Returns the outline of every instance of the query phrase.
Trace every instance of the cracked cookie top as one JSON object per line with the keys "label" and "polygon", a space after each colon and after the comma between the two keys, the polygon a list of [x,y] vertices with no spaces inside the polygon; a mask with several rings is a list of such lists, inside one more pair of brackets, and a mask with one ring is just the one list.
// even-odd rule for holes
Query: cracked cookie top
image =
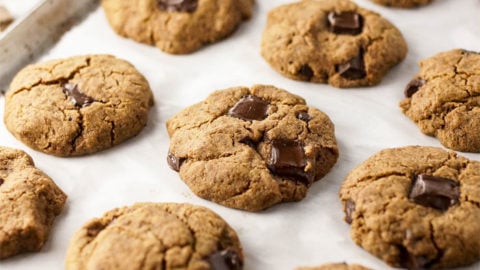
{"label": "cracked cookie top", "polygon": [[171,168],[179,172],[180,176],[196,195],[229,207],[253,211],[258,211],[281,202],[296,201],[303,199],[312,183],[324,176],[336,162],[338,155],[338,150],[334,134],[334,127],[328,116],[317,109],[307,106],[304,99],[273,86],[257,85],[250,88],[238,87],[214,92],[204,101],[187,108],[167,121],[167,128],[171,138],[170,151],[167,158]]}
{"label": "cracked cookie top", "polygon": [[148,112],[153,103],[153,97],[148,82],[130,63],[108,55],[87,55],[29,65],[19,72],[13,80],[6,95],[5,112],[4,119],[6,126],[13,135],[33,149],[58,156],[75,156],[93,153],[114,146],[139,133],[147,123]]}
{"label": "cracked cookie top", "polygon": [[428,4],[433,1],[431,0],[372,0],[372,1],[382,5],[395,7],[406,8],[418,7],[419,6]]}
{"label": "cracked cookie top", "polygon": [[403,113],[416,123],[422,132],[430,136],[435,136],[444,146],[455,150],[469,152],[480,152],[480,53],[456,49],[437,54],[420,62],[420,71],[405,88],[405,99],[399,103]]}
{"label": "cracked cookie top", "polygon": [[187,204],[163,203],[139,203],[129,207],[118,208],[105,213],[102,217],[91,220],[75,233],[70,243],[67,253],[65,266],[66,270],[107,269],[129,270],[138,269],[187,269],[210,270],[238,270],[243,269],[244,256],[240,242],[234,230],[218,215],[206,208]]}
{"label": "cracked cookie top", "polygon": [[347,177],[341,187],[340,196],[346,216],[345,220],[351,224],[351,237],[359,245],[392,266],[413,269],[438,268],[450,268],[472,264],[480,259],[480,239],[478,235],[480,229],[480,163],[434,147],[409,146],[400,148],[385,149],[377,153],[353,170]]}
{"label": "cracked cookie top", "polygon": [[305,0],[275,8],[269,14],[266,28],[263,34],[261,48],[261,54],[272,67],[284,75],[292,79],[320,83],[327,83],[336,87],[353,87],[373,85],[378,84],[390,68],[405,58],[407,47],[402,35],[396,27],[376,13],[359,7],[349,0]]}
{"label": "cracked cookie top", "polygon": [[127,1],[109,0],[101,0],[107,18],[114,31],[120,35],[142,43],[153,45],[168,53],[177,54],[185,54],[193,52],[207,44],[215,42],[224,38],[233,32],[242,21],[251,17],[254,0],[131,0]]}
{"label": "cracked cookie top", "polygon": [[56,216],[60,214],[66,200],[66,196],[60,188],[45,174],[35,167],[34,163],[30,156],[23,151],[0,146],[0,260],[17,254],[26,252],[39,251],[47,240],[53,223]]}

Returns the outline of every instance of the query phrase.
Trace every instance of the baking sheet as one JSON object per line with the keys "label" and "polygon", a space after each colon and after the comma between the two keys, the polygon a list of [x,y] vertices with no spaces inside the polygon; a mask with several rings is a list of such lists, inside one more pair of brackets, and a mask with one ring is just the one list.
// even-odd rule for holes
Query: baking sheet
{"label": "baking sheet", "polygon": [[[292,81],[276,73],[259,55],[259,45],[268,10],[291,0],[258,0],[253,18],[241,26],[233,36],[190,55],[176,56],[165,54],[157,49],[119,37],[109,27],[101,9],[95,10],[86,20],[66,34],[41,60],[67,57],[80,54],[107,53],[129,60],[146,76],[154,92],[156,104],[151,110],[147,127],[136,137],[112,149],[88,156],[72,158],[58,158],[34,151],[17,141],[0,122],[0,144],[25,150],[32,156],[38,167],[48,174],[69,196],[65,209],[56,221],[49,240],[41,252],[22,255],[0,262],[0,269],[62,269],[66,250],[71,236],[84,222],[113,208],[144,201],[163,202],[186,202],[206,206],[221,215],[238,233],[246,254],[246,269],[258,270],[273,269],[280,270],[329,262],[359,263],[374,269],[391,269],[385,264],[357,246],[349,239],[349,226],[344,222],[338,192],[341,182],[351,169],[380,149],[416,144],[420,145],[441,146],[436,139],[421,134],[416,126],[401,113],[397,103],[403,98],[403,88],[418,70],[417,61],[441,51],[459,47],[480,52],[480,0],[436,0],[433,4],[419,9],[405,10],[382,7],[367,0],[356,0],[358,4],[380,13],[397,25],[404,35],[409,46],[407,58],[387,75],[380,85],[368,88],[338,89],[329,86]],[[166,161],[169,141],[165,126],[166,120],[185,107],[202,100],[214,90],[242,85],[247,86],[258,83],[272,84],[304,97],[309,104],[327,113],[335,124],[340,153],[338,162],[328,175],[312,186],[306,198],[301,202],[278,205],[260,213],[251,213],[227,208],[201,199],[192,194],[176,173],[168,168]],[[4,97],[0,95],[0,118],[3,119]],[[463,154],[468,157],[480,161],[480,154]],[[480,269],[479,263],[463,269]]]}

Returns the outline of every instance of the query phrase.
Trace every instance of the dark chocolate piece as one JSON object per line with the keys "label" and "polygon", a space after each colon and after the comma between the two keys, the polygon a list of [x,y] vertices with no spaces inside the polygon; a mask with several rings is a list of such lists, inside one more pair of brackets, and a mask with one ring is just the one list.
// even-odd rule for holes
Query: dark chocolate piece
{"label": "dark chocolate piece", "polygon": [[179,171],[181,166],[185,159],[183,158],[179,158],[174,155],[169,151],[167,157],[167,161],[170,168],[178,172]]}
{"label": "dark chocolate piece", "polygon": [[398,246],[399,250],[399,263],[401,267],[406,268],[409,270],[419,270],[427,268],[430,261],[425,257],[423,256],[415,256],[410,253],[404,246]]}
{"label": "dark chocolate piece", "polygon": [[356,56],[348,61],[347,63],[341,64],[337,66],[338,73],[344,78],[351,80],[360,79],[364,78],[366,75],[364,60],[363,59],[363,54],[361,50],[360,53]]}
{"label": "dark chocolate piece", "polygon": [[3,180],[0,176],[0,184],[1,186],[4,182],[4,178]]}
{"label": "dark chocolate piece", "polygon": [[197,8],[198,4],[198,0],[157,0],[158,7],[162,10],[164,11],[171,12],[184,12],[193,13]]}
{"label": "dark chocolate piece", "polygon": [[416,176],[413,181],[412,187],[409,196],[409,198],[418,204],[425,206],[434,208],[443,211],[447,210],[450,207],[458,203],[460,195],[459,184],[451,179],[422,174]]}
{"label": "dark chocolate piece", "polygon": [[309,80],[313,77],[314,73],[310,66],[307,64],[305,64],[301,66],[298,72],[300,74],[303,76],[308,80]]}
{"label": "dark chocolate piece", "polygon": [[309,112],[302,111],[301,112],[297,112],[296,115],[297,119],[301,120],[305,122],[309,122],[312,118],[311,117],[308,113]]}
{"label": "dark chocolate piece", "polygon": [[95,101],[93,98],[86,95],[79,90],[77,84],[72,84],[66,83],[62,85],[63,91],[68,97],[70,97],[75,106],[80,107],[86,107],[90,105]]}
{"label": "dark chocolate piece", "polygon": [[346,201],[345,206],[345,211],[346,215],[345,220],[348,224],[351,224],[353,220],[352,218],[352,214],[353,214],[355,210],[355,206],[356,206],[354,201],[350,199]]}
{"label": "dark chocolate piece", "polygon": [[307,160],[305,154],[302,143],[297,141],[287,140],[273,140],[271,143],[271,152],[270,159],[268,165],[269,169],[275,174],[282,177],[290,178],[308,185],[313,182],[313,176],[305,172],[304,169],[307,164]]}
{"label": "dark chocolate piece", "polygon": [[229,249],[221,251],[218,251],[213,254],[208,258],[208,262],[209,262],[212,270],[238,270],[242,269],[242,262],[239,255],[234,251]]}
{"label": "dark chocolate piece", "polygon": [[328,17],[328,23],[329,31],[338,34],[342,34],[357,35],[362,32],[363,24],[363,17],[359,14],[355,12],[348,12],[336,13],[332,11],[328,14],[327,19]]}
{"label": "dark chocolate piece", "polygon": [[246,137],[246,138],[241,139],[239,142],[243,144],[245,144],[249,146],[254,149],[256,149],[258,144],[258,142],[256,142],[250,138]]}
{"label": "dark chocolate piece", "polygon": [[424,80],[420,78],[415,78],[409,82],[405,88],[404,93],[404,95],[408,98],[409,98],[418,91],[420,87],[421,87],[425,84],[425,80]]}
{"label": "dark chocolate piece", "polygon": [[268,116],[268,112],[269,104],[263,100],[257,97],[252,95],[248,95],[239,100],[229,111],[227,115],[249,121],[254,120],[263,120]]}

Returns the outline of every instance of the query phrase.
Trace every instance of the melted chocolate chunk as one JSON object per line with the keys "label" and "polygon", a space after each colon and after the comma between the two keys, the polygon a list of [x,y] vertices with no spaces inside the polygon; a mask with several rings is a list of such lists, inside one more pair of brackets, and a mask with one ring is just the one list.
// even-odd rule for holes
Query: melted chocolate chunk
{"label": "melted chocolate chunk", "polygon": [[303,76],[308,80],[309,80],[313,77],[314,73],[310,66],[307,64],[303,64],[305,65],[302,65],[298,72],[299,74]]}
{"label": "melted chocolate chunk", "polygon": [[429,261],[426,257],[422,256],[415,256],[409,253],[407,249],[403,246],[398,246],[399,250],[399,263],[401,267],[406,268],[410,270],[419,270],[423,269],[428,268]]}
{"label": "melted chocolate chunk", "polygon": [[313,182],[313,175],[305,173],[304,169],[307,164],[307,160],[305,154],[302,143],[297,141],[285,140],[273,140],[271,143],[271,152],[270,159],[268,165],[269,169],[275,174],[282,177],[290,178],[308,185]]}
{"label": "melted chocolate chunk", "polygon": [[340,13],[330,12],[327,17],[328,19],[328,25],[329,31],[338,34],[342,34],[357,35],[362,32],[363,24],[363,18],[360,14],[353,12],[344,12]]}
{"label": "melted chocolate chunk", "polygon": [[337,68],[338,72],[342,77],[350,80],[361,79],[365,77],[366,75],[365,66],[363,58],[363,54],[361,51],[358,55],[351,59],[346,63],[338,65]]}
{"label": "melted chocolate chunk", "polygon": [[352,217],[352,215],[355,210],[355,204],[353,200],[350,199],[346,201],[345,206],[345,211],[346,215],[345,220],[348,224],[351,224],[353,220]]}
{"label": "melted chocolate chunk", "polygon": [[254,120],[263,120],[268,116],[268,112],[269,104],[263,100],[253,95],[249,95],[244,97],[240,100],[229,110],[228,115],[233,117],[238,118],[249,121]]}
{"label": "melted chocolate chunk", "polygon": [[178,172],[179,171],[181,166],[185,159],[183,158],[179,158],[174,155],[170,152],[168,152],[167,159],[168,164],[170,167],[172,169]]}
{"label": "melted chocolate chunk", "polygon": [[208,258],[208,262],[209,262],[212,270],[238,270],[242,269],[242,262],[239,255],[234,251],[232,250],[226,249],[228,250],[218,251],[213,254]]}
{"label": "melted chocolate chunk", "polygon": [[405,88],[404,93],[405,97],[409,98],[419,90],[419,88],[425,84],[425,80],[424,80],[420,78],[415,78],[409,82]]}
{"label": "melted chocolate chunk", "polygon": [[171,12],[186,12],[190,13],[194,12],[197,8],[198,4],[198,0],[157,0],[157,3],[159,8],[164,11]]}
{"label": "melted chocolate chunk", "polygon": [[311,117],[308,113],[309,112],[300,111],[302,112],[297,112],[296,115],[297,119],[301,120],[305,122],[309,122],[312,118]]}
{"label": "melted chocolate chunk", "polygon": [[90,105],[95,101],[93,98],[86,95],[79,90],[77,84],[72,84],[66,83],[62,85],[63,91],[68,97],[70,97],[76,107],[86,107]]}
{"label": "melted chocolate chunk", "polygon": [[447,210],[451,206],[457,204],[460,196],[459,184],[451,179],[422,174],[416,176],[413,183],[409,196],[409,198],[418,204],[425,206],[434,208],[443,211]]}

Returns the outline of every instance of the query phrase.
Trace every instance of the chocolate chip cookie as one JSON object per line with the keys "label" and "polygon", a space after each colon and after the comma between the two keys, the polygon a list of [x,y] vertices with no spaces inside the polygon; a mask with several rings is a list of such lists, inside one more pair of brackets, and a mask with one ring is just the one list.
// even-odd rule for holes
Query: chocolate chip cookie
{"label": "chocolate chip cookie", "polygon": [[261,54],[270,65],[285,76],[292,79],[320,83],[327,83],[336,87],[352,87],[377,85],[388,70],[405,58],[407,46],[400,31],[388,21],[376,13],[359,7],[349,0],[325,0],[319,1],[305,0],[281,6],[272,10],[269,14],[266,28],[263,34],[261,46]]}
{"label": "chocolate chip cookie", "polygon": [[250,88],[244,87],[236,87],[212,93],[206,100],[187,108],[167,121],[167,127],[171,140],[170,149],[167,159],[171,168],[179,172],[180,176],[195,194],[203,198],[229,207],[253,211],[258,211],[281,202],[299,201],[305,197],[309,187],[327,173],[336,162],[338,155],[338,150],[334,134],[334,127],[328,116],[317,109],[307,106],[304,99],[273,86],[257,85]]}
{"label": "chocolate chip cookie", "polygon": [[115,209],[105,213],[102,217],[94,219],[86,223],[73,237],[68,248],[65,266],[66,270],[99,269],[187,269],[238,270],[243,269],[244,256],[240,242],[234,230],[220,217],[213,212],[205,208],[188,204],[162,203],[140,203],[132,206]]}
{"label": "chocolate chip cookie", "polygon": [[331,263],[329,264],[325,264],[320,266],[314,267],[302,267],[295,269],[298,270],[369,270],[371,269],[355,264],[351,264],[349,265],[345,263]]}
{"label": "chocolate chip cookie", "polygon": [[372,1],[382,5],[396,7],[406,8],[417,7],[423,5],[429,4],[433,0],[372,0]]}
{"label": "chocolate chip cookie", "polygon": [[251,17],[254,0],[132,0],[128,1],[108,0],[101,0],[107,18],[114,31],[120,35],[142,43],[153,45],[168,53],[177,54],[185,54],[193,52],[208,44],[222,39],[229,35],[245,20]]}
{"label": "chocolate chip cookie", "polygon": [[153,104],[153,97],[148,82],[130,63],[108,55],[89,55],[49,61],[28,66],[19,72],[13,80],[6,95],[4,120],[7,128],[17,138],[33,149],[58,156],[75,156],[93,153],[116,145],[138,134],[146,124],[149,109]]}
{"label": "chocolate chip cookie", "polygon": [[30,156],[23,151],[0,146],[0,260],[20,253],[38,251],[42,248],[49,236],[55,217],[59,215],[62,210],[67,197],[60,188],[45,174],[35,167],[34,163]]}
{"label": "chocolate chip cookie", "polygon": [[480,152],[480,53],[459,49],[439,53],[420,62],[420,71],[406,87],[404,100],[399,103],[404,114],[417,124],[423,134],[437,137],[444,146],[455,150],[469,152]]}
{"label": "chocolate chip cookie", "polygon": [[478,234],[480,230],[480,163],[434,147],[408,146],[407,147],[387,149],[378,152],[356,168],[348,175],[340,190],[340,196],[346,216],[345,221],[351,224],[351,237],[359,245],[391,266],[412,269],[439,268],[450,268],[472,264],[480,259],[480,238]]}

